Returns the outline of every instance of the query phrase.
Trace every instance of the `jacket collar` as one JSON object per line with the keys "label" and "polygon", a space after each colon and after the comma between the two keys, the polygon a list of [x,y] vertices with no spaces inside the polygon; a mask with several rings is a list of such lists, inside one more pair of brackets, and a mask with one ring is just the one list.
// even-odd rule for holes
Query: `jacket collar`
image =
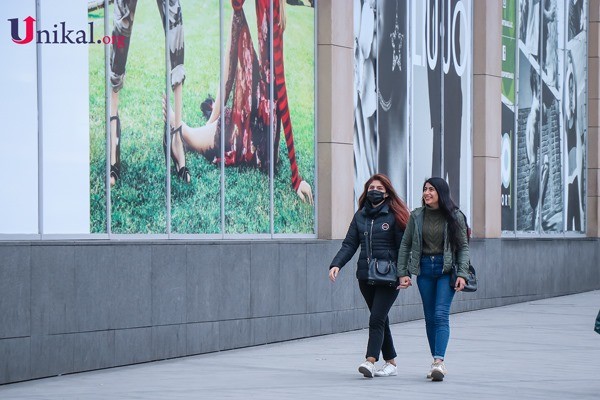
{"label": "jacket collar", "polygon": [[[377,215],[384,214],[388,214],[390,211],[389,204],[386,202],[378,213]],[[361,210],[361,214],[364,216],[367,216],[367,214],[364,206]]]}

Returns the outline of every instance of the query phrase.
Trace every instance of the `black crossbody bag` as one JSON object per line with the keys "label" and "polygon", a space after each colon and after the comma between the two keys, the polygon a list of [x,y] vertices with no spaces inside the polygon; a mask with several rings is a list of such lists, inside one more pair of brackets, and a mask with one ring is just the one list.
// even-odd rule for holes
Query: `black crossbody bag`
{"label": "black crossbody bag", "polygon": [[370,230],[370,232],[365,232],[365,235],[368,236],[366,241],[367,251],[368,274],[367,283],[370,285],[379,285],[383,286],[396,287],[398,283],[397,271],[397,267],[395,262],[391,260],[386,260],[374,258],[372,256],[372,237],[373,221],[372,219]]}

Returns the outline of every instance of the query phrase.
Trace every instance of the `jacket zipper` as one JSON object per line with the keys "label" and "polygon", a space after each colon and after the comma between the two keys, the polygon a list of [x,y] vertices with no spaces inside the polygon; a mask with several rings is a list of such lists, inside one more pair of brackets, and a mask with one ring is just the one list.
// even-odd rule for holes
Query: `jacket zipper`
{"label": "jacket zipper", "polygon": [[[373,255],[372,242],[372,232],[374,221],[374,219],[372,219],[371,222],[370,233],[369,238],[370,246],[369,244],[371,256]],[[368,260],[368,264],[370,261],[371,260]]]}

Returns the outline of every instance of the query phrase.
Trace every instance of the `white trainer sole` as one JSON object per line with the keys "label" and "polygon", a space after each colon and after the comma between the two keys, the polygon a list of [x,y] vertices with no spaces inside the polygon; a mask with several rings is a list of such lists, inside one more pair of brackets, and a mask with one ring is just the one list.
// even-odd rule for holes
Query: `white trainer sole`
{"label": "white trainer sole", "polygon": [[444,375],[441,371],[435,370],[431,372],[431,377],[432,381],[438,382],[439,381],[443,381],[444,377]]}
{"label": "white trainer sole", "polygon": [[359,372],[365,377],[369,378],[373,378],[374,376],[372,372],[367,368],[363,366],[360,366],[358,369]]}

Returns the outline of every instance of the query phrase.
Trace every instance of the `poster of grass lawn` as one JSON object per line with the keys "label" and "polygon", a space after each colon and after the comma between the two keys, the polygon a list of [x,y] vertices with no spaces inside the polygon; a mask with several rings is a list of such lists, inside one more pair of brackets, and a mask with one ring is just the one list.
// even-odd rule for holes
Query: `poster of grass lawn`
{"label": "poster of grass lawn", "polygon": [[[120,177],[110,189],[111,232],[121,234],[159,234],[167,232],[166,169],[163,141],[164,124],[162,100],[166,85],[165,36],[156,2],[137,1],[126,67],[125,83],[119,94],[119,115],[121,127],[120,150]],[[186,147],[185,160],[192,180],[188,184],[178,178],[171,161],[171,209],[170,229],[172,233],[191,234],[245,234],[270,233],[270,189],[269,174],[258,168],[243,164],[225,167],[223,194],[221,190],[221,166],[205,156]],[[208,96],[215,98],[220,86],[221,54],[226,54],[225,48],[231,29],[231,2],[215,0],[180,0],[184,30],[185,74],[182,97],[182,119],[188,126],[197,127],[205,125],[207,121],[201,110],[201,104]],[[284,35],[284,58],[286,82],[298,171],[315,192],[314,116],[315,93],[314,58],[314,9],[305,1],[293,6],[285,5],[286,27]],[[104,233],[107,225],[106,188],[109,183],[106,174],[106,149],[105,104],[112,91],[105,78],[105,56],[103,46],[90,46],[89,60],[90,88],[90,175],[91,233]],[[314,206],[301,200],[291,186],[290,160],[282,128],[273,183],[273,234],[314,234]],[[247,0],[244,9],[255,49],[258,53],[255,1]],[[88,17],[97,32],[104,32],[104,7],[89,11]],[[108,35],[112,34],[113,6],[112,1],[107,10],[109,23]],[[224,225],[221,220],[221,196],[224,196]],[[220,32],[220,18],[224,28]],[[173,105],[173,91],[169,96]]]}

